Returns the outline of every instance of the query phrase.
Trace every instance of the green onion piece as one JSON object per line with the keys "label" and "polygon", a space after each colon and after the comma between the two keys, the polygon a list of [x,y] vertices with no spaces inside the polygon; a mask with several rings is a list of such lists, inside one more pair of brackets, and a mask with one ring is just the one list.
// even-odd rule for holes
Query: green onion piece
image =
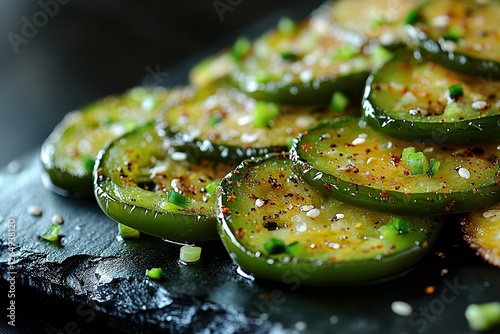
{"label": "green onion piece", "polygon": [[60,228],[61,228],[59,224],[56,224],[52,223],[43,234],[40,235],[41,238],[48,241],[55,241],[59,240],[59,234]]}
{"label": "green onion piece", "polygon": [[464,92],[463,87],[461,83],[457,83],[449,87],[448,90],[450,97],[450,98],[455,99],[464,95]]}
{"label": "green onion piece", "polygon": [[118,225],[119,233],[122,238],[127,239],[139,238],[140,236],[140,231],[120,223]]}
{"label": "green onion piece", "polygon": [[86,155],[82,157],[82,160],[84,167],[87,172],[91,172],[93,169],[95,162],[95,158],[89,155]]}
{"label": "green onion piece", "polygon": [[196,262],[200,259],[201,255],[201,247],[185,245],[180,248],[180,261],[187,263],[191,263]]}
{"label": "green onion piece", "polygon": [[349,44],[347,44],[340,46],[335,52],[333,56],[333,60],[345,61],[349,60],[357,56],[359,52],[359,50],[353,46]]}
{"label": "green onion piece", "polygon": [[393,53],[385,48],[379,45],[375,47],[374,47],[371,53],[370,57],[373,62],[375,66],[381,66],[393,57]]}
{"label": "green onion piece", "polygon": [[456,42],[460,41],[459,40],[463,35],[463,34],[462,30],[458,27],[451,27],[443,36],[444,39]]}
{"label": "green onion piece", "polygon": [[427,173],[429,177],[433,177],[437,172],[440,166],[440,162],[433,158],[432,157],[429,161],[429,168],[427,172]]}
{"label": "green onion piece", "polygon": [[179,207],[184,208],[184,209],[188,207],[190,203],[190,200],[186,197],[179,193],[173,190],[169,190],[167,193],[167,202],[171,203]]}
{"label": "green onion piece", "polygon": [[293,140],[294,142],[295,137],[287,137],[286,140],[286,145],[289,150],[290,150],[293,145]]}
{"label": "green onion piece", "polygon": [[266,83],[270,81],[271,79],[269,72],[265,71],[259,71],[255,73],[254,74],[254,78],[257,83]]}
{"label": "green onion piece", "polygon": [[404,21],[405,24],[407,24],[411,25],[419,21],[420,19],[419,9],[418,7],[409,11]]}
{"label": "green onion piece", "polygon": [[407,160],[406,162],[410,169],[411,176],[412,175],[424,174],[427,173],[428,167],[428,162],[426,157],[423,152],[418,152],[416,153],[412,153],[408,154]]}
{"label": "green onion piece", "polygon": [[294,32],[296,28],[296,22],[292,19],[288,17],[282,17],[278,22],[277,26],[277,30],[281,33],[286,34],[290,34]]}
{"label": "green onion piece", "polygon": [[234,44],[232,51],[232,59],[238,62],[239,61],[250,51],[252,44],[249,38],[243,36],[238,38]]}
{"label": "green onion piece", "polygon": [[490,303],[478,304],[472,304],[467,307],[465,314],[467,320],[470,328],[475,331],[482,331],[490,329],[500,324],[500,302],[488,302]]}
{"label": "green onion piece", "polygon": [[265,242],[263,246],[265,251],[267,255],[272,255],[281,254],[287,252],[287,246],[284,241],[279,239],[274,238],[270,238],[265,241]]}
{"label": "green onion piece", "polygon": [[254,128],[264,128],[269,126],[269,122],[276,118],[280,113],[281,108],[280,105],[273,103],[261,101],[257,101],[254,111],[254,118],[253,122]]}
{"label": "green onion piece", "polygon": [[301,244],[298,242],[294,242],[286,246],[286,250],[287,254],[293,257],[297,257],[303,254],[306,250],[305,246]]}
{"label": "green onion piece", "polygon": [[160,267],[156,268],[146,269],[146,275],[150,278],[155,280],[159,280],[163,278],[163,272],[162,268],[158,268]]}
{"label": "green onion piece", "polygon": [[330,107],[333,111],[338,112],[343,112],[348,105],[349,103],[349,99],[342,93],[338,91],[336,91],[332,96],[330,103]]}
{"label": "green onion piece", "polygon": [[296,54],[290,51],[284,51],[280,53],[282,54],[281,55],[282,59],[287,60],[296,60],[298,58]]}
{"label": "green onion piece", "polygon": [[208,184],[206,188],[207,192],[207,194],[211,196],[215,196],[217,187],[218,187],[222,179],[221,178],[213,181],[209,184]]}
{"label": "green onion piece", "polygon": [[411,146],[403,149],[402,154],[402,158],[401,158],[404,163],[407,163],[408,159],[408,155],[410,154],[414,154],[415,152],[415,147],[411,147]]}
{"label": "green onion piece", "polygon": [[408,233],[410,231],[410,227],[411,223],[410,220],[399,217],[393,216],[391,216],[388,223],[386,224],[393,226],[400,234],[404,233]]}

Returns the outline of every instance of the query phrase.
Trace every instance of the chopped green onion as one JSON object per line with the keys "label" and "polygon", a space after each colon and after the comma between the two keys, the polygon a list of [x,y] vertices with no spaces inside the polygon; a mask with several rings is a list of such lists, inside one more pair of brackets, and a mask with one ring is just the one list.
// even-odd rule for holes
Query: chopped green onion
{"label": "chopped green onion", "polygon": [[456,42],[460,41],[459,40],[463,35],[463,34],[462,30],[458,27],[451,27],[443,36],[444,39]]}
{"label": "chopped green onion", "polygon": [[411,147],[405,147],[402,152],[402,158],[401,158],[404,163],[407,163],[408,159],[408,155],[410,154],[414,154],[416,151],[415,152],[415,147],[409,146]]}
{"label": "chopped green onion", "polygon": [[375,47],[374,47],[371,53],[370,57],[373,62],[376,66],[381,66],[393,57],[393,53],[385,48],[379,45]]}
{"label": "chopped green onion", "polygon": [[273,103],[261,101],[257,101],[254,111],[254,118],[253,122],[254,128],[264,128],[269,126],[269,122],[275,119],[280,113],[281,108],[280,105]]}
{"label": "chopped green onion", "polygon": [[209,126],[212,127],[221,122],[222,118],[215,115],[211,115],[208,122]]}
{"label": "chopped green onion", "polygon": [[423,174],[427,173],[428,167],[428,162],[426,157],[423,152],[415,152],[417,153],[412,153],[408,154],[406,162],[410,169],[411,176],[412,175],[416,175]]}
{"label": "chopped green onion", "polygon": [[461,83],[457,83],[449,87],[448,90],[450,97],[450,98],[455,99],[464,95],[464,92],[463,87]]}
{"label": "chopped green onion", "polygon": [[190,200],[186,197],[179,193],[173,190],[169,190],[167,193],[167,202],[171,203],[179,207],[184,208],[184,209],[188,207],[190,203]]}
{"label": "chopped green onion", "polygon": [[293,257],[297,257],[303,254],[306,250],[305,246],[298,242],[294,242],[286,246],[286,251],[288,254],[289,255]]}
{"label": "chopped green onion", "polygon": [[185,245],[180,248],[180,261],[187,263],[191,263],[196,262],[200,259],[201,255],[201,247]]}
{"label": "chopped green onion", "polygon": [[296,60],[298,58],[296,54],[294,52],[290,51],[284,51],[280,53],[282,54],[281,55],[282,59],[287,60]]}
{"label": "chopped green onion", "polygon": [[239,61],[250,51],[252,44],[249,38],[242,36],[237,39],[233,47],[232,52],[232,56],[233,60],[238,61]]}
{"label": "chopped green onion", "polygon": [[349,99],[342,93],[338,91],[336,91],[332,96],[330,103],[330,107],[333,111],[338,112],[343,112],[348,105],[349,103]]}
{"label": "chopped green onion", "polygon": [[277,28],[280,33],[286,34],[290,34],[294,32],[296,28],[296,22],[292,19],[288,17],[283,17],[278,21]]}
{"label": "chopped green onion", "polygon": [[220,178],[213,181],[209,184],[208,184],[206,188],[207,192],[208,195],[213,196],[215,195],[217,187],[218,187],[222,179]]}
{"label": "chopped green onion", "polygon": [[95,158],[89,155],[86,155],[82,157],[82,160],[85,170],[90,172],[91,170],[92,172],[95,162]]}
{"label": "chopped green onion", "polygon": [[41,238],[45,240],[51,241],[55,241],[59,240],[59,237],[60,225],[52,223],[44,233],[40,235]]}
{"label": "chopped green onion", "polygon": [[334,52],[333,59],[341,61],[346,61],[351,59],[357,56],[359,52],[359,50],[353,46],[349,44],[346,44],[341,46]]}
{"label": "chopped green onion", "polygon": [[290,150],[293,145],[293,140],[294,142],[295,137],[287,137],[286,140],[286,145],[289,150]]}
{"label": "chopped green onion", "polygon": [[432,157],[429,161],[429,168],[427,172],[427,173],[429,177],[433,177],[437,172],[440,166],[440,162],[433,158]]}
{"label": "chopped green onion", "polygon": [[488,302],[490,303],[478,304],[472,304],[467,307],[465,314],[467,320],[470,328],[475,331],[482,331],[490,329],[496,326],[500,325],[500,302]]}
{"label": "chopped green onion", "polygon": [[140,237],[140,231],[120,223],[118,224],[119,232],[120,236],[125,239],[129,239],[138,238]]}
{"label": "chopped green onion", "polygon": [[418,7],[409,11],[404,21],[405,24],[409,24],[410,25],[415,23],[419,21],[420,19],[419,9]]}
{"label": "chopped green onion", "polygon": [[254,74],[254,78],[257,83],[266,83],[270,81],[271,79],[269,72],[265,71],[259,71],[255,73]]}
{"label": "chopped green onion", "polygon": [[285,253],[287,252],[287,246],[283,240],[274,238],[270,238],[265,241],[264,245],[264,249],[267,255],[273,255]]}
{"label": "chopped green onion", "polygon": [[410,226],[411,224],[410,220],[399,217],[393,216],[391,216],[387,225],[393,226],[398,232],[399,233],[408,233],[410,230]]}
{"label": "chopped green onion", "polygon": [[160,267],[156,268],[146,269],[146,275],[150,278],[155,280],[159,280],[163,278],[163,272],[162,268],[158,268]]}

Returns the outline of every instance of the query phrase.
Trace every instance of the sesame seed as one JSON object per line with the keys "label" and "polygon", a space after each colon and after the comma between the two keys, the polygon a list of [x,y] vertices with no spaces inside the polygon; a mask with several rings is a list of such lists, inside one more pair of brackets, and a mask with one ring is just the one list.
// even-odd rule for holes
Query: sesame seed
{"label": "sesame seed", "polygon": [[458,170],[458,172],[459,176],[465,179],[469,179],[471,175],[470,174],[469,170],[465,169],[467,168],[461,167]]}
{"label": "sesame seed", "polygon": [[450,17],[447,15],[441,15],[434,17],[432,20],[432,24],[434,27],[443,28],[449,25],[450,21]]}
{"label": "sesame seed", "polygon": [[497,216],[499,213],[500,215],[500,210],[488,210],[483,213],[483,217],[486,218],[493,218]]}
{"label": "sesame seed", "polygon": [[63,224],[64,221],[61,215],[57,214],[56,214],[52,216],[51,221],[55,224]]}
{"label": "sesame seed", "polygon": [[411,305],[405,302],[399,301],[395,301],[391,303],[391,308],[394,313],[400,316],[405,316],[405,317],[410,315],[413,313],[413,309]]}
{"label": "sesame seed", "polygon": [[258,199],[255,200],[255,206],[260,208],[261,207],[265,204],[263,200],[258,198]]}
{"label": "sesame seed", "polygon": [[301,211],[306,212],[311,210],[315,208],[315,206],[313,205],[305,205],[303,206],[302,206],[298,209]]}
{"label": "sesame seed", "polygon": [[357,146],[355,145],[360,145],[365,143],[366,139],[362,137],[358,137],[356,138],[352,141],[352,145]]}
{"label": "sesame seed", "polygon": [[187,159],[187,153],[183,152],[173,152],[171,155],[172,160],[177,161],[183,161]]}
{"label": "sesame seed", "polygon": [[474,101],[472,104],[472,108],[478,110],[484,110],[487,106],[487,102],[483,101]]}
{"label": "sesame seed", "polygon": [[40,207],[33,205],[32,205],[28,207],[28,213],[33,216],[40,216],[42,215],[42,211]]}
{"label": "sesame seed", "polygon": [[307,216],[311,218],[315,218],[319,217],[320,213],[321,213],[319,209],[315,208],[311,210],[310,210],[306,213],[306,217]]}

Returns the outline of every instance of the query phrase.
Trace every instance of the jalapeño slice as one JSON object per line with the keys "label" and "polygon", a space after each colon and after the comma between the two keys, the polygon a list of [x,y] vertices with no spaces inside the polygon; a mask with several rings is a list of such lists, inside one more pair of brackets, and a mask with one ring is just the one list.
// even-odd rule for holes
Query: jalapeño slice
{"label": "jalape\u00f1o slice", "polygon": [[224,245],[236,263],[245,272],[257,278],[295,285],[298,278],[304,286],[350,285],[371,283],[403,273],[416,264],[428,251],[437,237],[440,227],[440,218],[434,217],[397,216],[348,205],[323,194],[310,186],[291,171],[291,161],[286,155],[272,154],[264,157],[244,161],[221,181],[218,197],[218,230]]}
{"label": "jalape\u00f1o slice", "polygon": [[500,200],[500,166],[497,161],[500,151],[499,143],[485,143],[474,145],[435,145],[403,141],[383,134],[368,126],[364,120],[352,117],[346,117],[339,121],[325,121],[300,135],[293,143],[291,154],[297,173],[316,188],[340,200],[356,205],[386,212],[401,214],[428,215],[466,212],[489,206]]}
{"label": "jalape\u00f1o slice", "polygon": [[345,107],[339,103],[333,103],[333,107],[296,106],[284,105],[256,100],[241,92],[232,86],[221,85],[214,88],[202,89],[194,89],[187,87],[189,97],[179,101],[176,105],[162,113],[158,114],[157,123],[159,133],[164,134],[171,139],[171,145],[188,151],[197,156],[212,159],[220,159],[240,162],[242,159],[274,152],[288,151],[291,141],[302,131],[310,127],[320,119],[350,114],[359,114],[356,108],[349,106]]}
{"label": "jalape\u00f1o slice", "polygon": [[410,45],[432,56],[434,60],[456,71],[472,75],[478,75],[495,79],[500,78],[500,20],[500,1],[450,0],[441,0],[439,1],[428,1],[420,7],[413,20],[407,27]]}
{"label": "jalape\u00f1o slice", "polygon": [[405,33],[404,28],[406,21],[413,10],[423,1],[415,0],[405,1],[383,0],[374,1],[372,0],[339,0],[335,1],[328,1],[317,9],[313,14],[311,19],[316,28],[321,31],[329,31],[349,40],[359,45],[375,42],[390,48],[402,45],[403,38]]}
{"label": "jalape\u00f1o slice", "polygon": [[235,60],[237,64],[232,73],[232,80],[239,89],[255,98],[279,103],[309,105],[323,105],[328,103],[334,91],[340,91],[347,95],[358,96],[369,73],[373,68],[381,64],[391,56],[390,52],[380,46],[372,45],[365,46],[350,42],[327,30],[323,30],[313,25],[310,19],[288,24],[289,29],[278,29],[284,24],[278,24],[277,28],[268,31],[253,41]]}
{"label": "jalape\u00f1o slice", "polygon": [[109,96],[88,105],[79,110],[68,113],[43,143],[41,150],[41,159],[43,167],[46,173],[44,177],[45,184],[51,189],[62,194],[89,197],[93,196],[92,171],[97,153],[112,139],[118,137],[131,130],[152,120],[159,107],[170,94],[169,90],[162,88],[150,88],[135,87],[120,95]]}
{"label": "jalape\u00f1o slice", "polygon": [[500,140],[499,124],[500,120],[500,81],[486,80],[477,76],[470,76],[453,71],[432,61],[418,60],[407,50],[396,52],[394,58],[372,73],[368,80],[363,100],[364,116],[370,125],[387,134],[401,139],[412,140],[433,141],[439,144],[496,141]]}
{"label": "jalape\u00f1o slice", "polygon": [[142,232],[177,242],[194,242],[218,239],[216,230],[214,184],[218,184],[219,179],[226,175],[235,166],[214,161],[204,160],[192,160],[188,153],[169,150],[164,145],[164,139],[157,135],[152,124],[148,124],[112,141],[106,148],[99,153],[93,174],[94,180],[95,196],[102,210],[113,220]]}
{"label": "jalape\u00f1o slice", "polygon": [[472,249],[473,249],[486,261],[500,268],[500,246],[499,242],[500,230],[500,203],[497,203],[492,206],[481,210],[476,210],[468,214],[461,222],[463,230],[465,234],[464,237]]}

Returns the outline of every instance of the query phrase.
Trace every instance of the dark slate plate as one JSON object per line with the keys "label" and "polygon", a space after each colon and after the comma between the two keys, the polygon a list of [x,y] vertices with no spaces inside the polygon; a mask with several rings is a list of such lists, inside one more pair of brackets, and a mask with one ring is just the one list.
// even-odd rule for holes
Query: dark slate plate
{"label": "dark slate plate", "polygon": [[[243,278],[219,242],[204,243],[201,262],[188,266],[178,263],[179,246],[145,235],[137,240],[122,240],[117,237],[117,224],[105,216],[94,201],[62,197],[51,192],[42,185],[38,150],[19,159],[20,171],[0,170],[0,256],[2,307],[0,333],[95,333],[105,331],[113,333],[153,333],[158,331],[200,333],[454,333],[470,333],[464,314],[468,304],[500,300],[500,270],[483,262],[463,241],[459,225],[453,219],[447,223],[437,245],[423,262],[405,275],[377,285],[345,288],[308,288],[301,286],[299,273],[294,281],[280,285]],[[51,243],[42,240],[37,236],[47,228],[54,213],[64,217],[61,242]],[[186,71],[192,63],[194,59],[169,71],[167,85],[185,81]],[[396,300],[404,301],[412,305],[414,313],[408,317],[398,316],[391,311],[391,303]],[[152,281],[145,276],[145,269],[162,266],[167,276],[161,281]],[[15,307],[16,328],[8,325],[10,311],[5,309],[13,302]],[[31,205],[38,205],[44,213],[39,217],[31,216],[26,209]],[[259,33],[274,17],[249,29],[249,35]],[[11,241],[14,246],[14,254],[9,248],[9,225]],[[425,291],[431,285],[435,291],[429,295]]]}

